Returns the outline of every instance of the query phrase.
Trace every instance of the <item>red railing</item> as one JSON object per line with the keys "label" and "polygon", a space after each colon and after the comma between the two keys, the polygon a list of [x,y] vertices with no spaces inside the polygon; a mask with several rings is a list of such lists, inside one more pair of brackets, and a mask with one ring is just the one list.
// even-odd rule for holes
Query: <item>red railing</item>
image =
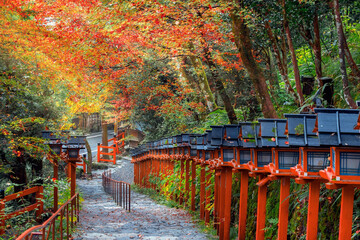
{"label": "red railing", "polygon": [[[4,234],[5,232],[5,221],[12,218],[30,211],[35,210],[36,210],[36,217],[39,217],[43,212],[43,187],[41,186],[37,186],[32,188],[6,196],[6,197],[0,200],[0,235]],[[32,194],[35,193],[36,203],[30,205],[10,213],[5,213],[5,203],[13,200],[21,198],[28,195]]]}
{"label": "red railing", "polygon": [[34,227],[30,228],[20,235],[16,240],[31,240],[35,235],[37,239],[49,240],[47,239],[57,240],[68,239],[72,239],[71,234],[74,227],[79,220],[79,211],[80,201],[79,194],[77,193],[63,205],[48,219],[42,224]]}
{"label": "red railing", "polygon": [[86,158],[82,157],[80,158],[81,162],[76,162],[76,166],[82,167],[85,174],[87,172],[86,169],[87,169],[87,165],[85,161],[85,159]]}
{"label": "red railing", "polygon": [[116,153],[119,154],[122,152],[119,150],[125,146],[124,137],[125,139],[125,132],[121,132],[123,133],[120,133],[116,136],[115,137],[108,140],[109,143],[112,142],[111,146],[115,146],[116,150]]}
{"label": "red railing", "polygon": [[[97,159],[98,162],[112,162],[115,166],[116,162],[116,155],[117,151],[116,150],[116,146],[103,146],[99,144],[98,146]],[[100,157],[105,155],[110,156],[112,156],[112,159],[108,159],[102,158]],[[101,149],[109,149],[113,151],[107,152],[103,152],[105,151]]]}
{"label": "red railing", "polygon": [[102,175],[102,184],[105,192],[111,195],[114,200],[118,206],[120,206],[124,208],[130,212],[131,210],[131,185],[128,183],[121,181],[117,181],[111,178],[111,171],[109,170],[104,172]]}

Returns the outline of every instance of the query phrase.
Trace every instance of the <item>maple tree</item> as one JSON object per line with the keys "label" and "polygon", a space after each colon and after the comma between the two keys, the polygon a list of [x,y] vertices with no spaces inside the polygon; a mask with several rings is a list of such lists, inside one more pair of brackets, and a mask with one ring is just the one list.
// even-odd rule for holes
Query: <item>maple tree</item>
{"label": "maple tree", "polygon": [[[296,49],[304,43],[297,40],[300,35],[312,46],[315,54],[316,76],[322,76],[319,43],[318,16],[314,15],[314,39],[311,32],[300,24],[300,29],[294,28],[295,19],[303,16],[297,15],[296,8],[301,7],[308,14],[313,14],[312,6],[316,6],[315,13],[330,14],[329,6],[321,2],[285,1],[270,3],[258,1],[220,2],[206,0],[188,1],[124,1],[120,2],[95,0],[91,1],[70,0],[64,1],[39,1],[18,0],[1,2],[2,17],[1,40],[2,44],[13,56],[34,67],[33,75],[46,80],[54,88],[68,89],[66,104],[71,107],[73,114],[83,112],[103,112],[108,114],[107,118],[130,119],[138,109],[159,111],[163,114],[180,111],[195,119],[204,120],[209,113],[220,108],[225,109],[230,122],[235,123],[238,118],[235,112],[242,86],[234,86],[235,80],[233,74],[239,75],[244,79],[249,76],[252,81],[250,95],[256,96],[264,116],[275,117],[281,112],[283,102],[304,103],[300,81],[301,67],[297,71],[297,57]],[[164,102],[148,102],[146,108],[138,107],[143,96],[162,96],[168,100]],[[137,77],[151,65],[157,66],[157,74],[148,79]],[[273,56],[284,84],[279,84],[274,73]],[[173,81],[156,83],[156,77],[172,75]],[[284,89],[289,95],[279,103],[278,93]],[[288,53],[291,52],[293,66],[289,71]],[[288,75],[295,76],[293,81]]]}

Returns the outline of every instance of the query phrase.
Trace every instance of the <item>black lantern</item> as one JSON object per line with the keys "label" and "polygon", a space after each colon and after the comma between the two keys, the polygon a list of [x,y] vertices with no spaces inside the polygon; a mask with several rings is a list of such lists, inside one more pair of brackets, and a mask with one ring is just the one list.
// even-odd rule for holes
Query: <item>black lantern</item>
{"label": "black lantern", "polygon": [[211,145],[216,146],[221,146],[223,142],[224,132],[224,126],[211,126],[212,130],[211,139]]}
{"label": "black lantern", "polygon": [[360,132],[356,129],[358,122],[360,110],[350,109],[315,109],[317,116],[317,123],[315,128],[318,132],[320,143],[322,145],[331,145],[330,154],[331,152],[331,165],[327,168],[320,169],[320,175],[330,181],[330,183],[341,184],[345,182],[353,182],[353,184],[360,184],[360,149],[357,148],[360,146]]}
{"label": "black lantern", "polygon": [[193,157],[197,157],[197,138],[200,136],[197,134],[191,134],[190,136],[189,134],[190,142],[190,156]]}
{"label": "black lantern", "polygon": [[357,123],[358,118],[360,110],[354,109],[315,109],[315,113],[317,113],[317,119],[316,130],[317,130],[320,142],[320,145],[331,146],[360,146],[360,136],[359,131],[354,129]]}
{"label": "black lantern", "polygon": [[279,174],[283,176],[288,175],[292,175],[291,170],[290,172],[291,167],[295,167],[299,162],[299,148],[289,148],[289,144],[287,136],[285,135],[286,129],[286,119],[259,119],[260,127],[260,135],[262,143],[262,147],[272,147],[272,162],[264,168],[272,174],[275,175]]}
{"label": "black lantern", "polygon": [[204,155],[205,143],[205,139],[207,135],[208,134],[204,134],[199,136],[196,138],[196,147],[198,154],[199,159],[203,159]]}
{"label": "black lantern", "polygon": [[307,146],[312,147],[316,147],[320,146],[320,142],[316,132],[312,132],[315,126],[316,118],[316,114],[286,114],[284,115],[287,119],[286,133],[288,134],[288,138],[289,146],[297,147],[302,147]]}
{"label": "black lantern", "polygon": [[238,147],[240,142],[239,139],[239,133],[240,129],[239,125],[226,125],[224,126],[225,130],[224,137],[223,146],[234,147]]}
{"label": "black lantern", "polygon": [[238,164],[248,164],[246,163],[251,162],[251,151],[248,149],[239,148],[237,151],[238,157],[237,155]]}
{"label": "black lantern", "polygon": [[62,131],[61,133],[50,131],[42,131],[42,138],[46,139],[46,142],[54,153],[59,156],[61,154],[62,150],[62,145],[67,143],[65,134],[69,133],[66,131]]}
{"label": "black lantern", "polygon": [[[290,168],[292,173],[297,176],[301,179],[310,179],[319,178],[319,170],[325,169],[329,165],[330,161],[330,153],[329,148],[319,148],[320,144],[319,138],[314,130],[316,122],[316,114],[285,114],[287,121],[286,132],[288,136],[289,147],[300,147],[299,157],[300,159],[300,164]],[[289,152],[286,154],[289,156],[285,156],[290,162],[292,157]],[[288,164],[284,164],[284,166],[279,165],[279,169],[288,167]],[[293,156],[294,162],[296,156]],[[280,155],[279,160],[280,162]]]}
{"label": "black lantern", "polygon": [[79,153],[80,149],[85,149],[85,142],[86,136],[71,136],[67,144],[67,153],[69,158],[72,159],[76,159],[79,157]]}
{"label": "black lantern", "polygon": [[289,145],[288,140],[287,142],[287,137],[285,134],[286,119],[259,119],[260,127],[260,131],[262,147],[288,147]]}
{"label": "black lantern", "polygon": [[242,122],[240,123],[241,129],[240,133],[242,144],[242,146],[245,148],[250,148],[261,147],[261,140],[259,137],[259,129],[260,127],[258,123],[246,122]]}
{"label": "black lantern", "polygon": [[190,134],[181,134],[182,139],[181,142],[181,146],[182,146],[184,150],[183,154],[186,156],[189,156],[190,154],[189,150],[190,146]]}

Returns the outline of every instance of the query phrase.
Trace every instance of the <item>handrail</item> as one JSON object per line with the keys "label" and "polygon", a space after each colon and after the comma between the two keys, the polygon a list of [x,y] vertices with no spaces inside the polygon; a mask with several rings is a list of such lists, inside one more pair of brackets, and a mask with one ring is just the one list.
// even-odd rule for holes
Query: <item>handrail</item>
{"label": "handrail", "polygon": [[[24,190],[10,195],[5,196],[3,199],[0,199],[0,235],[4,234],[5,232],[5,220],[7,220],[30,211],[35,210],[36,210],[36,217],[39,217],[43,212],[43,187],[41,186],[35,186],[35,187]],[[32,194],[35,193],[36,195],[36,203],[30,205],[17,210],[10,213],[5,214],[5,203],[28,195]]]}
{"label": "handrail", "polygon": [[[30,228],[21,234],[16,240],[31,240],[34,235],[41,235],[43,239],[50,239],[50,234],[52,234],[52,240],[59,239],[64,239],[63,229],[63,219],[67,218],[66,219],[66,239],[70,239],[70,226],[72,230],[74,226],[79,220],[79,207],[80,203],[79,198],[79,192],[72,197],[65,203],[48,219],[42,224]],[[60,238],[56,237],[55,239],[56,229],[56,225],[55,227],[56,220],[59,215],[60,217],[60,228],[59,230]],[[46,235],[46,230],[45,232],[47,226],[49,226],[47,238]],[[41,228],[41,232],[33,232],[36,230],[40,230]],[[69,206],[72,208],[69,210]],[[65,213],[65,218],[63,217]]]}
{"label": "handrail", "polygon": [[105,192],[111,195],[114,200],[118,206],[120,206],[124,208],[130,212],[131,210],[131,185],[128,183],[122,181],[118,181],[111,178],[111,170],[104,171],[102,175],[102,184]]}

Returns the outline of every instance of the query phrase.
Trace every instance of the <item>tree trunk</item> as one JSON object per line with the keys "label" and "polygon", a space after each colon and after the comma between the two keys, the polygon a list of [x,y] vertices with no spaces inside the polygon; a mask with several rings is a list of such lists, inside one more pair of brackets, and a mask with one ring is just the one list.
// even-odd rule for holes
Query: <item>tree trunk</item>
{"label": "tree trunk", "polygon": [[256,90],[258,100],[261,105],[262,112],[266,118],[278,118],[274,106],[269,95],[266,83],[266,79],[263,70],[259,67],[254,58],[252,52],[252,47],[249,30],[246,24],[244,19],[239,10],[235,8],[231,14],[232,22],[232,29],[235,39],[235,43],[239,51],[241,58],[242,62],[248,73],[250,78],[252,81]]}
{"label": "tree trunk", "polygon": [[92,179],[92,153],[90,145],[86,139],[85,140],[85,146],[88,154],[87,157],[87,174],[90,179]]}
{"label": "tree trunk", "polygon": [[271,42],[276,61],[282,79],[285,84],[285,88],[287,92],[291,95],[296,103],[299,104],[298,98],[296,94],[289,81],[287,69],[286,61],[283,61],[277,43],[275,36],[274,36],[269,23],[267,20],[265,23],[265,28],[268,34],[270,42]]}
{"label": "tree trunk", "polygon": [[[340,30],[336,25],[337,31],[341,31],[341,35],[343,36],[344,46],[344,54],[351,70],[352,71],[352,75],[354,75],[356,79],[355,84],[358,84],[360,81],[360,71],[357,65],[354,60],[353,61],[352,55],[349,49],[345,35],[342,24],[342,22],[340,14],[340,7],[338,2],[336,7],[335,1],[330,1],[329,4],[333,11],[335,18],[336,23],[334,24],[337,24],[337,22],[336,18],[339,18],[341,25]],[[338,17],[336,16],[337,14],[338,16]],[[338,8],[337,10],[335,9]],[[337,13],[338,11],[338,15]]]}
{"label": "tree trunk", "polygon": [[25,185],[29,182],[28,181],[26,171],[26,162],[24,154],[22,154],[18,157],[16,157],[16,161],[12,162],[15,164],[11,167],[11,169],[13,172],[13,174],[10,174],[11,181],[16,184],[14,187],[14,193],[24,190]]}
{"label": "tree trunk", "polygon": [[282,0],[283,14],[283,21],[284,29],[286,34],[288,46],[291,54],[291,57],[294,70],[294,74],[296,86],[296,88],[298,95],[300,103],[300,105],[302,105],[304,101],[304,99],[301,86],[300,74],[298,66],[298,64],[295,51],[293,44],[293,43],[290,30],[289,23],[287,19],[286,13],[286,9],[285,2],[287,0]]}
{"label": "tree trunk", "polygon": [[[104,146],[108,146],[108,134],[107,127],[108,127],[107,123],[103,118],[102,116],[102,125],[101,123],[102,129],[102,144],[100,145]],[[106,152],[107,154],[108,150],[109,149],[105,148],[100,151],[105,152]],[[109,155],[104,155],[103,158],[105,159],[109,159]]]}
{"label": "tree trunk", "polygon": [[345,59],[345,36],[342,27],[342,20],[341,20],[339,4],[338,0],[334,0],[334,9],[336,25],[337,32],[338,36],[338,40],[339,54],[340,69],[342,76],[344,95],[344,97],[347,103],[351,108],[356,109],[358,108],[354,100],[352,99],[348,83],[348,79],[347,75]]}
{"label": "tree trunk", "polygon": [[321,48],[320,35],[319,24],[317,10],[316,8],[313,20],[314,34],[314,41],[312,45],[312,48],[314,53],[315,59],[314,64],[315,62],[315,67],[317,79],[316,82],[317,80],[318,85],[320,85],[320,78],[322,78],[322,65]]}
{"label": "tree trunk", "polygon": [[231,103],[231,100],[229,96],[226,92],[224,85],[221,79],[220,78],[216,65],[213,60],[210,51],[209,51],[207,43],[204,43],[204,48],[203,48],[206,61],[208,65],[214,81],[216,89],[222,100],[224,104],[225,109],[227,113],[227,115],[231,124],[237,124],[238,122],[235,112],[235,111]]}
{"label": "tree trunk", "polygon": [[[214,96],[212,92],[204,69],[201,60],[197,57],[193,55],[192,55],[188,58],[190,61],[192,66],[194,67],[196,75],[198,76],[198,81],[195,80],[191,75],[186,67],[187,63],[187,57],[183,57],[183,62],[181,67],[181,71],[184,76],[188,81],[190,85],[196,85],[196,87],[197,91],[201,92],[204,99],[208,108],[209,112],[212,112],[217,107]],[[190,50],[192,50],[193,46],[192,48],[192,45]]]}
{"label": "tree trunk", "polygon": [[190,56],[190,59],[192,64],[195,69],[198,76],[199,82],[199,86],[204,95],[206,101],[210,112],[214,110],[217,106],[215,102],[215,99],[211,90],[210,87],[206,74],[200,59],[199,58],[194,56]]}

